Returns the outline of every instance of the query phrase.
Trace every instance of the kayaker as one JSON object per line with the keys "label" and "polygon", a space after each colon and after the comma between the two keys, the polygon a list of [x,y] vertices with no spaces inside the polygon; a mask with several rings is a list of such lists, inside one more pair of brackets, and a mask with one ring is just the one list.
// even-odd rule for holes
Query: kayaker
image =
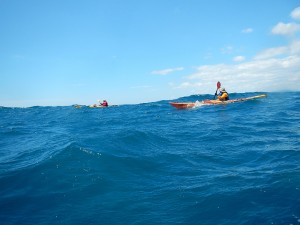
{"label": "kayaker", "polygon": [[108,104],[106,100],[103,100],[103,101],[100,105],[104,107],[108,107]]}
{"label": "kayaker", "polygon": [[226,88],[220,88],[219,90],[220,92],[218,96],[218,100],[222,101],[226,101],[229,100],[229,96],[225,89]]}

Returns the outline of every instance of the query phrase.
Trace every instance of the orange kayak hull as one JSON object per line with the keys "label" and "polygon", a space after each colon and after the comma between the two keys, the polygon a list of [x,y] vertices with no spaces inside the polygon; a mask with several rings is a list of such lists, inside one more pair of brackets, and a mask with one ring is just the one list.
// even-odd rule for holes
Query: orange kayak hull
{"label": "orange kayak hull", "polygon": [[192,108],[198,105],[212,105],[227,104],[232,103],[245,101],[255,99],[268,97],[267,96],[266,94],[262,94],[264,95],[260,95],[244,98],[242,98],[225,101],[215,100],[205,100],[197,102],[169,102],[169,104],[178,109],[183,109]]}

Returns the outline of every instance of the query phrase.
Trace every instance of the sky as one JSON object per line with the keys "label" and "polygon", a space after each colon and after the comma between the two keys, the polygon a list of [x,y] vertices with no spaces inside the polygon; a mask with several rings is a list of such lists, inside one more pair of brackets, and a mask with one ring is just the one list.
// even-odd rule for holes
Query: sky
{"label": "sky", "polygon": [[216,84],[219,80],[229,93],[292,91],[300,91],[300,0],[253,0],[249,1],[233,0],[28,0],[0,0],[0,106],[19,107],[38,106],[56,106],[78,104],[88,105],[106,99],[109,104],[134,104],[174,99],[195,94],[215,94]]}

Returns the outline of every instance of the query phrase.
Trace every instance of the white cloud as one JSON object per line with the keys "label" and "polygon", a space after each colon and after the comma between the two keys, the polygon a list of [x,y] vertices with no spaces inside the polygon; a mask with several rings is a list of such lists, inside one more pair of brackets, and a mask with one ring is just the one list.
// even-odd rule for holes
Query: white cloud
{"label": "white cloud", "polygon": [[179,68],[172,68],[161,70],[152,71],[151,73],[153,74],[162,75],[166,75],[176,71],[181,71],[185,68],[181,67],[177,67]]}
{"label": "white cloud", "polygon": [[214,65],[207,65],[199,67],[195,73],[188,76],[186,81],[179,85],[177,85],[177,88],[187,88],[185,89],[199,87],[199,93],[205,94],[206,93],[212,93],[216,87],[216,83],[219,79],[223,85],[230,92],[241,92],[264,91],[294,90],[299,90],[298,85],[300,81],[300,57],[295,55],[293,56],[289,56],[285,58],[279,59],[274,58],[270,59],[253,60],[249,62],[233,65],[222,64]]}
{"label": "white cloud", "polygon": [[294,9],[291,13],[291,17],[294,19],[300,19],[300,7],[298,7]]}
{"label": "white cloud", "polygon": [[272,30],[273,35],[274,34],[283,35],[291,35],[295,33],[300,30],[300,25],[295,23],[283,23],[282,22],[278,23]]}
{"label": "white cloud", "polygon": [[255,58],[255,59],[259,60],[260,59],[264,59],[273,57],[281,55],[288,53],[288,47],[284,46],[280,47],[271,48],[264,50],[256,55]]}
{"label": "white cloud", "polygon": [[291,54],[293,54],[300,53],[300,40],[295,40],[291,42],[289,49]]}
{"label": "white cloud", "polygon": [[287,55],[292,55],[300,53],[300,40],[294,40],[289,44],[291,45],[285,46],[277,47],[266,49],[256,55],[254,59],[258,60],[263,59],[271,58],[273,57]]}
{"label": "white cloud", "polygon": [[194,87],[198,88],[202,86],[203,84],[200,82],[186,82],[188,81],[184,82],[177,86],[172,86],[176,89],[181,89],[192,88],[196,88]]}
{"label": "white cloud", "polygon": [[244,61],[245,59],[245,57],[243,56],[237,56],[233,58],[233,61],[238,62]]}
{"label": "white cloud", "polygon": [[243,29],[242,32],[243,33],[252,33],[253,31],[253,29],[251,28],[245,28],[247,29]]}

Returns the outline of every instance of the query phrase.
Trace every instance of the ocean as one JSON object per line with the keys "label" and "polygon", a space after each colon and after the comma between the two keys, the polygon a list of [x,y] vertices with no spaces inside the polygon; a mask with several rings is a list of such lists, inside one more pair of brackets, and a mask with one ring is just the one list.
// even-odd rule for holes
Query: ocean
{"label": "ocean", "polygon": [[[208,105],[191,109],[179,110],[169,105],[169,100],[131,105],[122,105],[106,108],[76,108],[72,106],[15,108],[0,107],[0,225],[36,225],[71,224],[129,225],[214,224],[254,224],[300,224],[300,92],[271,93],[266,98],[224,105]],[[193,101],[213,98],[213,95],[192,95],[171,101]],[[247,97],[264,93],[233,93],[230,98]]]}

